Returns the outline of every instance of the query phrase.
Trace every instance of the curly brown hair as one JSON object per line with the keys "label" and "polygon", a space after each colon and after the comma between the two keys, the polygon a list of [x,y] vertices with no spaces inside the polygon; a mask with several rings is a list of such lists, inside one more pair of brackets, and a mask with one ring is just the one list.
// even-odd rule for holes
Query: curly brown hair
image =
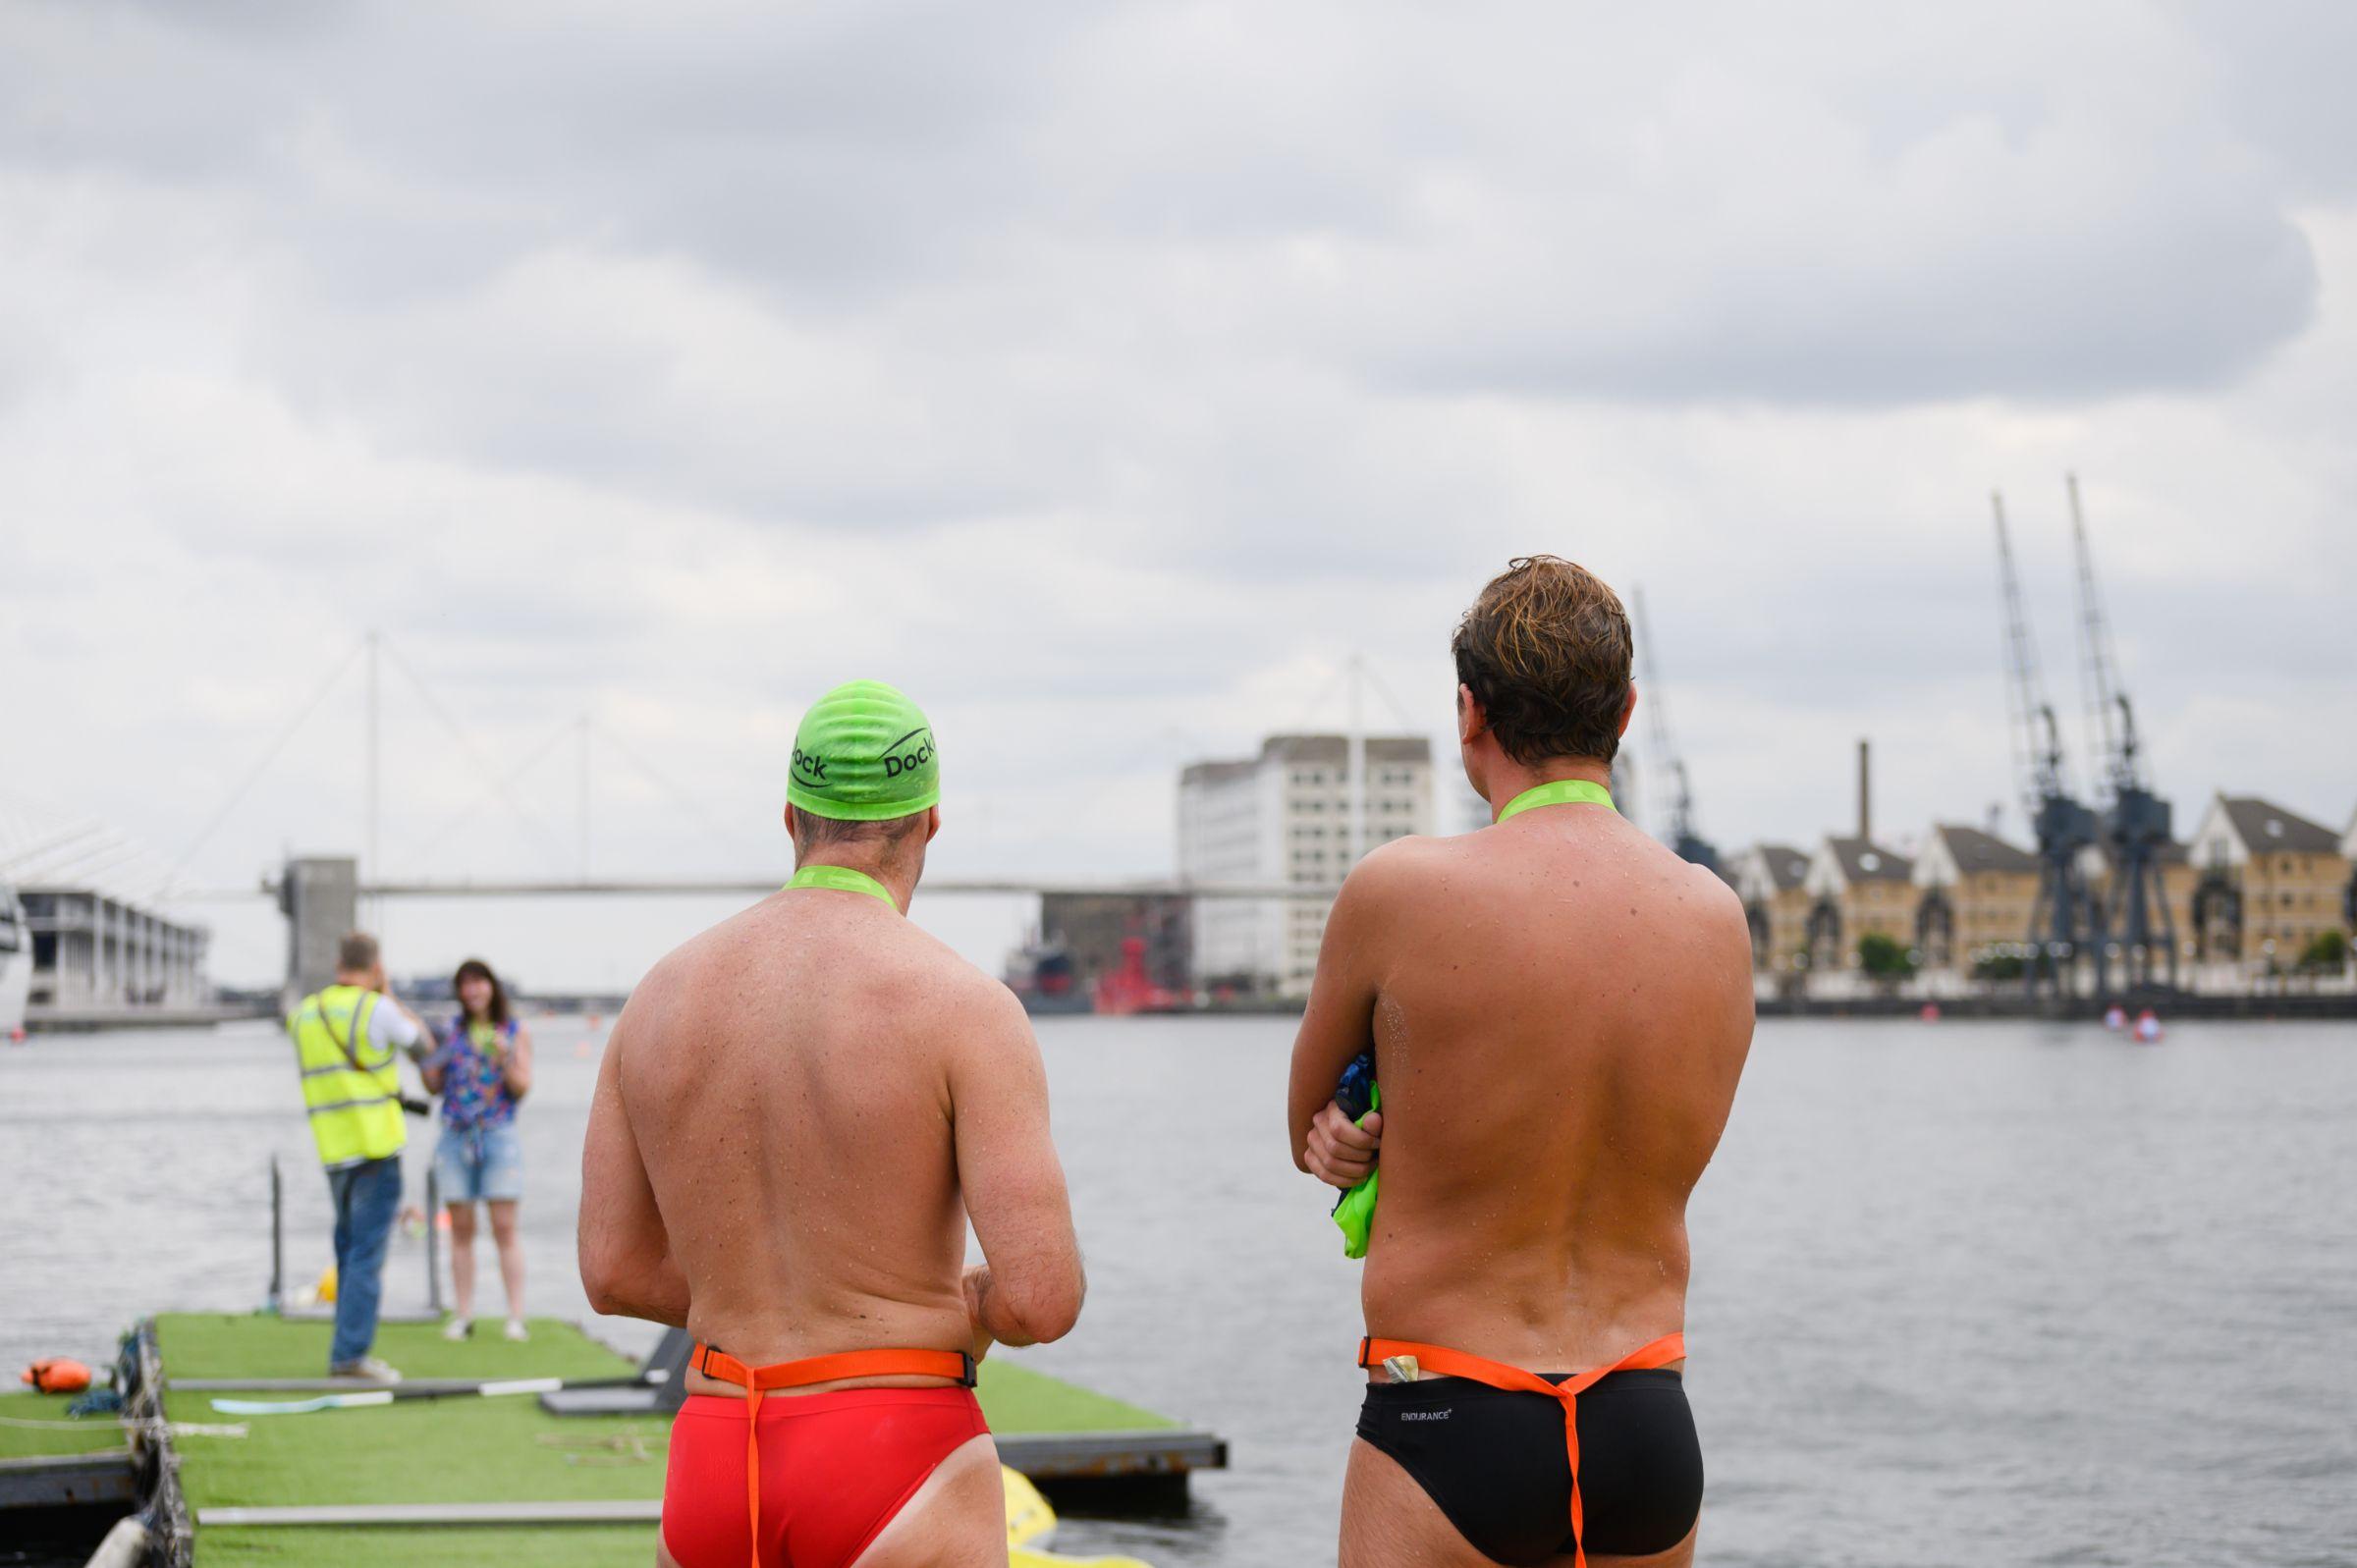
{"label": "curly brown hair", "polygon": [[1483,707],[1490,728],[1508,756],[1528,766],[1556,756],[1613,760],[1631,684],[1632,633],[1622,604],[1607,584],[1580,566],[1547,554],[1513,559],[1505,572],[1488,582],[1451,638],[1458,679]]}

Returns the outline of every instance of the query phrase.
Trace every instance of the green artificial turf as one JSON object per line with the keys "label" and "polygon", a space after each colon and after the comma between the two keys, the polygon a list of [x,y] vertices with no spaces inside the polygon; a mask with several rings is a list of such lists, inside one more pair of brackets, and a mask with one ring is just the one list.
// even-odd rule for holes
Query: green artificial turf
{"label": "green artificial turf", "polygon": [[[528,1378],[598,1379],[629,1375],[635,1364],[593,1340],[573,1324],[544,1318],[529,1320],[530,1340],[521,1344],[505,1341],[495,1325],[479,1325],[472,1338],[454,1343],[441,1338],[439,1325],[381,1325],[373,1351],[410,1378],[495,1379]],[[163,1314],[156,1318],[158,1344],[167,1379],[317,1378],[326,1376],[332,1325],[325,1322],[290,1322],[260,1314]]]}
{"label": "green artificial turf", "polygon": [[1076,1386],[1004,1359],[1006,1352],[997,1351],[983,1363],[977,1394],[992,1431],[1011,1434],[1023,1433],[1164,1430],[1179,1428],[1180,1423],[1119,1400]]}
{"label": "green artificial turf", "polygon": [[[659,1497],[663,1487],[668,1420],[652,1417],[556,1418],[542,1413],[532,1395],[436,1400],[271,1417],[230,1417],[211,1412],[207,1393],[168,1393],[166,1410],[173,1422],[243,1422],[247,1437],[178,1438],[184,1489],[192,1508],[300,1504],[526,1501]],[[643,1440],[644,1457],[603,1452],[582,1456],[587,1444],[634,1436]]]}
{"label": "green artificial turf", "polygon": [[120,1422],[110,1415],[75,1419],[72,1427],[23,1427],[8,1425],[15,1421],[68,1422],[67,1409],[77,1395],[26,1393],[0,1393],[0,1459],[73,1455],[126,1447],[127,1439]]}
{"label": "green artificial turf", "polygon": [[[186,1498],[193,1511],[228,1506],[577,1500],[660,1497],[666,1473],[668,1417],[549,1417],[533,1396],[454,1397],[283,1416],[232,1417],[211,1410],[212,1392],[171,1388],[165,1410],[174,1423],[244,1424],[245,1438],[186,1435],[176,1438]],[[492,1568],[647,1563],[653,1557],[654,1526],[342,1528],[200,1526],[197,1568],[333,1561],[351,1568],[416,1563]],[[432,1325],[388,1325],[381,1331],[376,1351],[412,1378],[610,1378],[632,1367],[572,1325],[535,1319],[530,1343],[515,1346],[493,1335],[448,1344]],[[156,1320],[167,1381],[173,1379],[312,1377],[321,1373],[329,1325],[251,1316],[183,1314]],[[1003,1351],[984,1363],[979,1395],[993,1430],[1008,1433],[1170,1429],[1178,1423],[1014,1364]],[[252,1393],[230,1397],[295,1400],[306,1395]]]}
{"label": "green artificial turf", "polygon": [[225,1527],[204,1529],[196,1538],[196,1568],[245,1568],[248,1565],[335,1564],[337,1568],[411,1568],[422,1562],[445,1568],[648,1568],[655,1558],[657,1525],[543,1527],[532,1528],[434,1528],[426,1529]]}

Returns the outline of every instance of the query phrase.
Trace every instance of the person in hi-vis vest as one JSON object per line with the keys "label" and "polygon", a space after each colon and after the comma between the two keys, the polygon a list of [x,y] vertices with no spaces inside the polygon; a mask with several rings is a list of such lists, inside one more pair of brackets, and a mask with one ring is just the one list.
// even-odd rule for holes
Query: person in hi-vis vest
{"label": "person in hi-vis vest", "polygon": [[334,1202],[337,1281],[335,1325],[328,1373],[397,1382],[400,1373],[373,1355],[384,1259],[403,1194],[400,1154],[407,1141],[397,1063],[402,1051],[418,1056],[430,1036],[416,1015],[389,995],[378,943],[369,934],[354,932],[341,939],[336,982],[301,1000],[286,1021],[296,1049],[308,1120]]}

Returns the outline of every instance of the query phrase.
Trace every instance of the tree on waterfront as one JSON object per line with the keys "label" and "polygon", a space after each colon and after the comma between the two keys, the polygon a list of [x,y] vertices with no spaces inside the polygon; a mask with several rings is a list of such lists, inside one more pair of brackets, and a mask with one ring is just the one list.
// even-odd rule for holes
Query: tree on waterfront
{"label": "tree on waterfront", "polygon": [[1881,932],[1869,932],[1858,939],[1857,951],[1860,967],[1867,976],[1885,985],[1893,985],[1912,976],[1916,969],[1915,957],[1893,938]]}
{"label": "tree on waterfront", "polygon": [[1976,961],[1973,970],[1974,978],[1979,981],[1999,983],[2017,982],[2022,979],[2027,967],[2026,961],[2018,952],[2000,952],[1987,954]]}
{"label": "tree on waterfront", "polygon": [[2337,929],[2329,929],[2316,934],[2303,948],[2298,965],[2303,970],[2313,972],[2337,973],[2347,965],[2349,954],[2349,940],[2347,934]]}

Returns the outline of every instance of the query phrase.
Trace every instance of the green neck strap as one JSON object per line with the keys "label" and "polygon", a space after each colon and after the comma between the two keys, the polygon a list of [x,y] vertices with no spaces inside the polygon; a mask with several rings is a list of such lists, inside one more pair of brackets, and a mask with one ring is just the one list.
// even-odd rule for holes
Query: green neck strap
{"label": "green neck strap", "polygon": [[885,887],[875,879],[855,869],[830,865],[812,865],[797,870],[786,886],[789,890],[816,888],[869,894],[897,908],[897,902]]}
{"label": "green neck strap", "polygon": [[1601,805],[1610,811],[1616,809],[1609,788],[1586,780],[1560,780],[1533,787],[1512,798],[1498,814],[1496,821],[1501,823],[1526,810],[1562,804],[1580,803]]}

